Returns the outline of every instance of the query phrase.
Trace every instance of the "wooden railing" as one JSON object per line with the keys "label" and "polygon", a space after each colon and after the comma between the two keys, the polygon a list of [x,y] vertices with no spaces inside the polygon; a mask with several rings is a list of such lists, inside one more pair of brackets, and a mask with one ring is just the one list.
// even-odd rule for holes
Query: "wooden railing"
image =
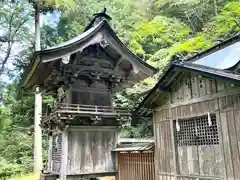
{"label": "wooden railing", "polygon": [[55,107],[49,115],[44,115],[43,118],[47,116],[51,116],[51,114],[52,114],[59,113],[67,113],[80,114],[105,115],[109,116],[113,115],[126,116],[130,116],[131,114],[126,110],[118,108],[114,108],[109,106],[100,106],[90,105],[72,104],[57,104]]}

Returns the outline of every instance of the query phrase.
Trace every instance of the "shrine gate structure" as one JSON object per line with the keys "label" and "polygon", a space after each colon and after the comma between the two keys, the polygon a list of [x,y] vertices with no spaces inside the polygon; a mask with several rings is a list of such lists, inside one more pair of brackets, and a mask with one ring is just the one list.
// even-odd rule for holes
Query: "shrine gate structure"
{"label": "shrine gate structure", "polygon": [[38,87],[44,92],[54,92],[57,96],[57,101],[55,105],[48,114],[43,116],[41,120],[41,126],[49,135],[48,171],[59,175],[60,180],[75,180],[81,178],[87,178],[105,176],[116,175],[115,158],[111,152],[116,147],[118,134],[118,126],[120,122],[130,120],[131,116],[127,110],[115,109],[112,103],[112,96],[113,94],[133,85],[137,82],[151,76],[156,70],[131,52],[120,40],[111,27],[109,22],[112,18],[103,12],[94,15],[93,19],[82,34],[62,44],[40,51],[36,52],[35,60],[32,61],[24,76],[24,88],[31,88]]}

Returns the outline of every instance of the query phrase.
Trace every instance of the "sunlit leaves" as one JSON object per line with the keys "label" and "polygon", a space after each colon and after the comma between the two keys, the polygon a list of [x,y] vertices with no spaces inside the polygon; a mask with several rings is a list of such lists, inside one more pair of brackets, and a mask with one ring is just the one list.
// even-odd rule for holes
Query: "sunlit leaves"
{"label": "sunlit leaves", "polygon": [[133,51],[138,54],[139,52],[144,53],[147,55],[151,55],[153,54],[160,49],[169,47],[178,41],[184,39],[189,35],[190,31],[185,25],[176,20],[160,16],[156,16],[153,20],[149,21],[143,21],[136,25],[134,32],[132,34],[132,39],[134,39],[130,42]]}
{"label": "sunlit leaves", "polygon": [[6,128],[12,123],[11,119],[9,115],[10,115],[10,109],[5,107],[1,107],[0,110],[0,131],[1,131]]}
{"label": "sunlit leaves", "polygon": [[29,0],[30,4],[31,3],[35,10],[39,5],[40,12],[46,14],[44,13],[52,12],[57,9],[65,10],[70,9],[74,9],[76,5],[75,0]]}
{"label": "sunlit leaves", "polygon": [[74,9],[76,5],[76,4],[75,0],[39,0],[40,2],[41,8],[43,12],[45,12],[49,10],[60,9],[66,10],[67,9]]}
{"label": "sunlit leaves", "polygon": [[75,0],[41,0],[45,3],[48,4],[52,5],[51,4],[55,5],[56,8],[61,8],[66,9],[73,8],[77,5],[76,4]]}
{"label": "sunlit leaves", "polygon": [[141,138],[152,137],[153,135],[152,129],[151,126],[147,120],[143,122],[136,125],[136,126],[124,125],[122,128],[122,130],[120,134],[121,137],[130,138]]}
{"label": "sunlit leaves", "polygon": [[203,0],[205,1],[199,0],[157,0],[156,2],[155,13],[169,17],[173,17],[178,19],[185,23],[195,32],[201,32],[203,27],[205,26],[212,17],[216,16],[224,5],[230,1],[226,0]]}
{"label": "sunlit leaves", "polygon": [[134,1],[124,0],[103,0],[97,2],[93,0],[80,0],[82,1],[77,1],[76,5],[74,9],[69,9],[65,11],[61,14],[60,20],[57,28],[58,34],[64,41],[68,40],[81,33],[93,17],[92,14],[100,12],[106,7],[107,8],[107,12],[112,18],[111,24],[123,42],[128,43],[130,36],[129,36],[135,23],[139,22],[141,13],[135,8],[136,6]]}
{"label": "sunlit leaves", "polygon": [[236,33],[240,31],[240,2],[238,1],[234,2],[229,2],[223,9],[219,14],[219,15],[213,18],[206,28],[206,31],[216,37],[221,38],[228,38]]}

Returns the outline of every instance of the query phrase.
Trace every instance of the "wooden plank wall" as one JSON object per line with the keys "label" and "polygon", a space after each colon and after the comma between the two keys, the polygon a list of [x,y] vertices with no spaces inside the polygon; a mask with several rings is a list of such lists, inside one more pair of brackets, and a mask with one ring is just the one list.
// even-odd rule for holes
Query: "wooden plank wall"
{"label": "wooden plank wall", "polygon": [[110,93],[106,92],[88,92],[76,91],[72,91],[72,103],[74,104],[91,105],[92,105],[110,106],[111,102],[110,97],[111,97]]}
{"label": "wooden plank wall", "polygon": [[[52,171],[58,174],[60,173],[61,168],[61,164],[62,148],[62,135],[60,134],[55,134],[57,135],[53,135],[52,148]],[[56,139],[57,137],[57,141]]]}
{"label": "wooden plank wall", "polygon": [[217,92],[224,91],[226,86],[225,85],[224,83],[214,80],[195,75],[194,74],[186,73],[186,74],[175,82],[177,83],[172,86],[171,97],[171,102],[174,103],[188,100],[216,93]]}
{"label": "wooden plank wall", "polygon": [[70,95],[71,98],[69,99],[68,103],[78,104],[89,105],[95,105],[110,106],[112,105],[111,98],[111,93],[105,83],[95,82],[90,86],[83,81],[76,81],[75,84],[72,85],[71,91],[69,91]]}
{"label": "wooden plank wall", "polygon": [[156,131],[156,141],[155,154],[155,158],[157,170],[157,174],[168,175],[173,174],[174,172],[174,162],[172,142],[172,138],[171,131],[170,122],[168,118],[169,116],[169,111],[166,109],[165,109],[160,112],[157,112],[155,116],[160,117],[156,119],[156,127],[155,125]]}
{"label": "wooden plank wall", "polygon": [[118,179],[121,180],[155,180],[154,165],[154,154],[153,152],[149,152],[129,153],[121,153],[119,152],[117,156],[118,156]]}
{"label": "wooden plank wall", "polygon": [[79,130],[70,130],[68,136],[69,141],[68,142],[68,160],[67,175],[75,175],[95,173],[100,173],[115,172],[114,159],[111,152],[116,146],[116,140],[117,132],[112,130],[110,131],[98,129],[87,131]]}
{"label": "wooden plank wall", "polygon": [[222,146],[224,153],[225,164],[226,172],[227,179],[232,180],[232,179],[236,180],[240,180],[240,94],[238,95],[228,96],[220,98],[219,101],[220,110],[219,119],[219,123],[221,127],[220,129],[222,136]]}
{"label": "wooden plank wall", "polygon": [[[171,94],[169,92],[169,102],[155,109],[154,118],[154,131],[156,143],[155,150],[155,161],[157,180],[218,180],[222,179],[227,180],[240,180],[240,111],[240,92],[239,87],[234,86],[231,84],[202,77],[192,74],[186,74],[173,85]],[[176,147],[174,136],[174,121],[178,119],[184,119],[209,114],[207,113],[212,113],[216,114],[219,138],[220,143],[216,145],[190,146],[182,146]]]}

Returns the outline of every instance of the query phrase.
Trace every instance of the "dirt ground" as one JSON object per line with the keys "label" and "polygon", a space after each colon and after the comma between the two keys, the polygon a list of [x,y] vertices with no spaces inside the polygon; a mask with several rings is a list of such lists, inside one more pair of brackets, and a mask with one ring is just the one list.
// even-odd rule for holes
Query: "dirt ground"
{"label": "dirt ground", "polygon": [[104,177],[100,178],[100,180],[115,180],[115,178],[113,177]]}

